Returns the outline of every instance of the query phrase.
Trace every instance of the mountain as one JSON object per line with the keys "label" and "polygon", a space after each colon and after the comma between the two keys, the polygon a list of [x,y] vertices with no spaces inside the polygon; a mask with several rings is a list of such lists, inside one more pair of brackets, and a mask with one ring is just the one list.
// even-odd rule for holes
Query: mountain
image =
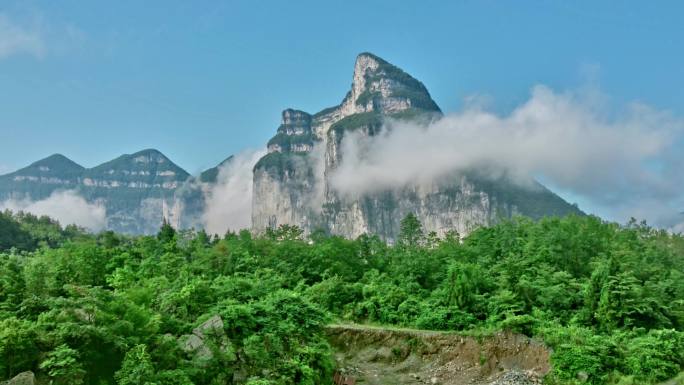
{"label": "mountain", "polygon": [[85,169],[80,165],[60,154],[54,154],[36,162],[9,175],[44,177],[51,177],[63,175],[70,175],[77,174]]}
{"label": "mountain", "polygon": [[105,187],[125,186],[138,188],[143,187],[152,187],[175,188],[191,175],[175,164],[159,151],[152,149],[147,149],[131,154],[125,154],[117,158],[90,169],[85,170],[82,174],[84,184]]}
{"label": "mountain", "polygon": [[370,232],[388,240],[395,240],[399,232],[400,222],[407,214],[413,213],[421,220],[426,230],[442,235],[451,230],[466,234],[476,227],[491,224],[514,215],[526,215],[536,219],[548,215],[562,215],[582,212],[537,182],[531,181],[525,186],[515,183],[504,176],[493,178],[485,176],[478,170],[456,173],[435,181],[429,186],[411,186],[355,196],[340,195],[331,185],[330,178],[344,157],[341,147],[343,138],[353,132],[363,138],[378,135],[387,119],[426,123],[442,117],[441,111],[423,84],[399,68],[370,53],[361,53],[356,59],[351,88],[340,104],[313,114],[293,109],[283,110],[281,124],[268,144],[268,153],[254,166],[252,221],[254,230],[261,231],[284,224],[298,225],[308,232],[319,229],[351,238]]}
{"label": "mountain", "polygon": [[[464,236],[478,226],[491,224],[514,215],[525,215],[533,218],[582,212],[532,179],[525,185],[513,182],[502,173],[495,179],[477,169],[445,176],[428,185],[411,185],[352,196],[340,194],[329,181],[344,160],[343,139],[354,133],[354,140],[363,141],[385,130],[387,122],[410,121],[419,126],[441,118],[442,112],[422,83],[399,68],[371,53],[362,53],[356,58],[351,88],[340,104],[312,114],[296,109],[287,109],[282,112],[281,123],[267,145],[268,152],[253,168],[252,227],[257,233],[284,224],[299,225],[307,234],[319,228],[336,235],[355,237],[365,233],[376,234],[387,240],[395,240],[399,232],[400,222],[408,213],[416,214],[426,229],[442,235],[453,229]],[[217,181],[220,168],[233,160],[232,156],[194,178],[156,149],[147,149],[131,154],[126,154],[92,168],[85,168],[59,154],[52,155],[17,171],[0,177],[0,200],[13,199],[43,200],[60,190],[74,190],[88,201],[106,207],[106,228],[125,233],[155,233],[164,217],[178,228],[201,227],[207,194]]]}
{"label": "mountain", "polygon": [[175,164],[159,151],[152,149],[147,149],[131,154],[126,154],[85,171],[81,175],[79,191],[89,201],[103,201],[106,207],[108,228],[127,233],[152,233],[158,230],[163,217],[178,227],[183,227],[184,201],[178,197],[176,192],[190,176],[187,172]]}
{"label": "mountain", "polygon": [[179,227],[189,227],[196,224],[197,210],[201,211],[196,202],[198,198],[201,206],[201,197],[195,192],[188,193],[185,184],[190,175],[160,152],[153,149],[147,149],[131,154],[126,154],[95,167],[87,169],[61,155],[52,155],[15,172],[0,177],[0,200],[11,199],[28,199],[33,201],[46,199],[54,192],[60,190],[74,190],[88,201],[104,205],[106,212],[107,228],[126,233],[152,233],[157,231],[163,216]]}
{"label": "mountain", "polygon": [[216,183],[219,171],[220,168],[228,164],[233,160],[233,156],[231,155],[216,166],[208,169],[199,174],[199,180],[204,183]]}
{"label": "mountain", "polygon": [[50,195],[57,188],[67,189],[75,187],[78,183],[78,177],[84,168],[61,154],[55,154],[35,162],[28,166],[12,173],[0,176],[0,196],[4,199],[12,198],[19,199],[23,198],[27,196],[36,197],[35,199],[42,199]]}

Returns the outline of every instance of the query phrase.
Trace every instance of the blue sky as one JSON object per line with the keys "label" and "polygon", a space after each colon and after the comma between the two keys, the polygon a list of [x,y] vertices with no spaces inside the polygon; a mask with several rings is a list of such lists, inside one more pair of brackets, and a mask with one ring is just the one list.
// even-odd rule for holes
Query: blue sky
{"label": "blue sky", "polygon": [[504,113],[527,99],[532,86],[542,83],[560,91],[594,81],[615,101],[641,101],[684,116],[684,51],[680,48],[684,30],[681,20],[684,9],[680,2],[594,1],[424,1],[419,3],[398,1],[144,1],[58,1],[1,1],[0,12],[0,164],[3,171],[15,169],[54,152],[63,153],[88,168],[119,155],[150,147],[158,148],[191,173],[212,165],[245,147],[261,147],[276,130],[281,109],[293,107],[313,112],[339,102],[349,87],[355,55],[363,51],[375,52],[423,81],[445,112],[458,110],[467,96],[486,95],[494,109]]}

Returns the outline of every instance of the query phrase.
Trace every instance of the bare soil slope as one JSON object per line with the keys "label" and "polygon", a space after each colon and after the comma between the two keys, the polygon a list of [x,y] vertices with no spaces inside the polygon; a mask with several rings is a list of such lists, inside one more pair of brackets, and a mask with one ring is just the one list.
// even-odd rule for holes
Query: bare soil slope
{"label": "bare soil slope", "polygon": [[334,325],[328,328],[329,340],[334,350],[338,367],[342,373],[355,378],[357,384],[385,385],[424,384],[458,385],[465,384],[520,385],[541,383],[541,379],[550,369],[550,350],[542,343],[521,335],[504,332],[481,338],[469,337],[451,333],[403,329],[388,329],[356,325]]}

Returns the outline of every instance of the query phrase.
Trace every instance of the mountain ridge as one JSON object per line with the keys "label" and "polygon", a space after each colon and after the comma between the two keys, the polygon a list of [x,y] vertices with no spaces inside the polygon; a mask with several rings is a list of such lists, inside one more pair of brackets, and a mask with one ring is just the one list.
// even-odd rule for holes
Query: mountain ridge
{"label": "mountain ridge", "polygon": [[170,160],[170,159],[159,150],[151,148],[147,148],[131,154],[123,154],[113,159],[104,162],[89,168],[83,166],[79,164],[62,154],[58,153],[53,154],[32,163],[22,168],[0,175],[0,178],[20,173],[43,166],[50,166],[59,163],[71,166],[74,171],[89,171],[102,169],[115,162],[133,157],[144,156],[158,156],[171,164],[171,165],[189,176],[190,174]]}
{"label": "mountain ridge", "polygon": [[10,199],[36,201],[50,199],[53,193],[62,190],[74,190],[88,202],[104,205],[106,209],[106,228],[125,233],[151,233],[156,232],[164,217],[179,227],[191,227],[197,224],[197,217],[192,213],[188,213],[189,220],[184,219],[185,206],[198,210],[196,204],[187,200],[200,198],[197,194],[185,193],[177,196],[177,191],[191,178],[190,174],[173,162],[159,150],[148,148],[129,154],[124,154],[90,168],[84,168],[60,153],[42,159],[16,171],[0,177],[0,200]]}
{"label": "mountain ridge", "polygon": [[[476,227],[490,224],[514,215],[525,215],[535,218],[581,212],[542,185],[534,182],[535,189],[526,189],[506,179],[484,179],[471,172],[453,174],[435,181],[432,186],[408,186],[363,194],[352,199],[338,193],[329,182],[344,158],[342,141],[353,132],[355,140],[362,142],[384,131],[388,122],[403,120],[421,126],[443,117],[442,112],[423,83],[398,67],[372,53],[364,52],[355,58],[351,87],[339,104],[314,113],[288,108],[282,111],[280,124],[274,135],[266,144],[267,152],[252,168],[252,230],[259,232],[285,224],[300,226],[306,232],[322,229],[332,234],[353,237],[366,233],[376,234],[387,240],[395,240],[401,219],[409,213],[416,214],[427,230],[442,234],[453,230],[465,235]],[[126,233],[154,233],[164,218],[178,228],[201,227],[206,194],[217,181],[220,168],[235,159],[231,155],[217,165],[193,176],[156,149],[148,148],[129,154],[124,154],[90,168],[85,168],[61,154],[53,154],[14,172],[0,176],[0,199],[46,199],[57,190],[74,189],[88,201],[106,206],[107,228]]]}

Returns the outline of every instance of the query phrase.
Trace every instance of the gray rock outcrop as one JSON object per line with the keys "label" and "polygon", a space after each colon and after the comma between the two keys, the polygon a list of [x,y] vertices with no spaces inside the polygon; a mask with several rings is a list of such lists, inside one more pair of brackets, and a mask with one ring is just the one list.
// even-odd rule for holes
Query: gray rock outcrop
{"label": "gray rock outcrop", "polygon": [[259,232],[285,224],[299,226],[307,233],[319,228],[333,234],[353,238],[365,233],[376,234],[387,240],[395,240],[398,234],[401,220],[409,213],[415,214],[424,225],[426,232],[435,231],[439,236],[453,230],[464,236],[477,227],[519,214],[537,218],[548,215],[562,215],[581,212],[533,180],[528,188],[511,182],[504,177],[493,179],[483,176],[476,170],[446,176],[427,185],[412,185],[357,195],[340,194],[331,183],[331,177],[344,159],[342,144],[344,138],[353,133],[356,141],[379,134],[388,120],[408,120],[421,124],[440,118],[443,114],[423,84],[395,66],[370,53],[362,53],[356,58],[351,89],[340,104],[311,115],[305,112],[289,109],[284,111],[281,125],[268,145],[269,153],[258,162],[254,169],[252,213],[253,229]]}
{"label": "gray rock outcrop", "polygon": [[186,352],[193,354],[195,358],[201,361],[212,359],[213,353],[210,344],[210,340],[223,352],[230,352],[230,342],[225,334],[223,321],[219,315],[215,315],[193,330],[192,334],[179,337],[179,343],[182,349]]}
{"label": "gray rock outcrop", "polygon": [[30,371],[20,373],[8,381],[0,382],[0,385],[35,385],[36,381],[34,373]]}

